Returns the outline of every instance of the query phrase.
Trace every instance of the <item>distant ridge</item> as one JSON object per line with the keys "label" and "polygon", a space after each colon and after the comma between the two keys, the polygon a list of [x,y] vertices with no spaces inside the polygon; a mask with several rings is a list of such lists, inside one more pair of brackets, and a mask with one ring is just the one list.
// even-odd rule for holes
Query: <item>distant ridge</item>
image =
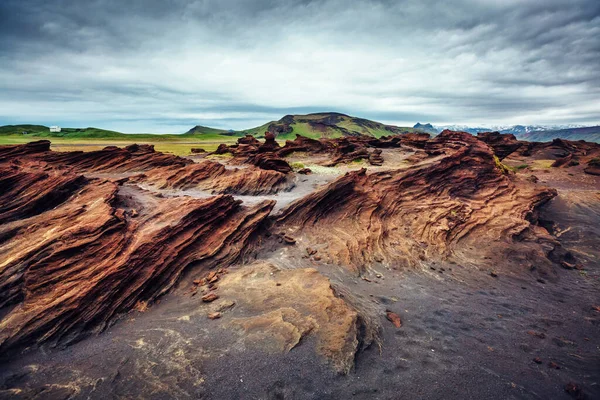
{"label": "distant ridge", "polygon": [[335,112],[323,112],[303,115],[287,115],[277,121],[272,121],[258,127],[238,132],[241,134],[248,134],[256,136],[262,135],[267,131],[273,133],[281,140],[294,139],[297,134],[311,138],[332,138],[363,135],[377,137],[407,133],[412,132],[421,132],[421,130],[409,127],[399,127]]}
{"label": "distant ridge", "polygon": [[569,140],[584,140],[590,142],[600,143],[600,126],[591,126],[593,127],[572,128],[555,130],[537,131],[516,135],[518,139],[529,141],[547,142],[557,138]]}

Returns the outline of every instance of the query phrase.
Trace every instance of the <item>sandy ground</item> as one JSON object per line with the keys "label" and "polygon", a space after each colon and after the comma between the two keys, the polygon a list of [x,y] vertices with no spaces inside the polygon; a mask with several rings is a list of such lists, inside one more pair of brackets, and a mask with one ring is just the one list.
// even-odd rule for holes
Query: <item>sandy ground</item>
{"label": "sandy ground", "polygon": [[[331,279],[332,285],[339,293],[352,293],[352,300],[376,311],[382,327],[381,346],[375,344],[358,354],[354,371],[347,375],[335,374],[323,358],[315,354],[310,336],[288,353],[262,351],[259,346],[249,346],[228,323],[229,318],[242,316],[235,309],[218,320],[207,320],[208,305],[188,292],[189,276],[185,276],[180,287],[144,312],[132,312],[102,334],[63,349],[43,349],[26,352],[22,357],[2,360],[0,367],[0,398],[97,399],[118,398],[171,399],[201,398],[212,399],[470,399],[569,399],[563,387],[571,381],[582,387],[588,399],[600,398],[600,313],[592,307],[600,304],[600,181],[596,178],[576,178],[582,174],[564,170],[557,174],[534,172],[540,179],[559,190],[559,196],[544,207],[542,218],[552,222],[563,245],[573,250],[585,266],[585,271],[559,269],[557,282],[542,282],[524,273],[521,279],[502,275],[495,278],[485,271],[454,264],[435,264],[418,271],[371,270],[364,280],[343,268],[283,253],[281,248],[267,248],[257,256],[285,268],[314,267]],[[298,176],[295,189],[272,196],[238,196],[247,204],[269,198],[277,200],[279,209],[358,165],[338,169],[339,173]],[[402,318],[402,328],[397,328],[384,318],[386,309],[396,312]],[[164,191],[165,195],[209,196],[203,191]],[[398,157],[396,167],[403,165],[403,158]],[[572,179],[587,179],[583,184]]]}

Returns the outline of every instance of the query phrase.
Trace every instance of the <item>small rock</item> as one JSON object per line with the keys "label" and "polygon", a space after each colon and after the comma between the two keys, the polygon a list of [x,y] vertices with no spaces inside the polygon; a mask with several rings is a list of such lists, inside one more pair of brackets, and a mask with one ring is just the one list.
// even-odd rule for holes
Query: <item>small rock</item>
{"label": "small rock", "polygon": [[544,284],[546,283],[545,280],[544,280],[540,278],[539,279],[538,277],[537,282]]}
{"label": "small rock", "polygon": [[130,212],[130,216],[133,218],[137,217],[139,214],[137,210],[133,209]]}
{"label": "small rock", "polygon": [[216,293],[212,292],[205,295],[201,298],[203,302],[211,302],[219,298],[219,297]]}
{"label": "small rock", "polygon": [[300,175],[301,174],[307,175],[312,173],[312,170],[309,168],[303,168],[297,171]]}
{"label": "small rock", "polygon": [[221,313],[219,312],[212,312],[208,314],[208,318],[212,320],[217,319],[221,317]]}
{"label": "small rock", "polygon": [[495,271],[491,271],[490,273],[490,277],[491,276],[495,278],[499,276],[498,275]]}
{"label": "small rock", "polygon": [[399,315],[391,311],[387,310],[386,311],[386,317],[389,321],[393,323],[393,324],[396,328],[400,328],[402,325],[401,319]]}
{"label": "small rock", "polygon": [[292,245],[296,243],[296,240],[293,238],[287,235],[285,235],[284,234],[283,239],[287,245],[288,244]]}
{"label": "small rock", "polygon": [[560,369],[560,366],[554,362],[552,361],[548,363],[549,368],[557,369]]}
{"label": "small rock", "polygon": [[217,275],[217,271],[211,271],[206,278],[207,281],[210,282],[211,282],[212,279]]}
{"label": "small rock", "polygon": [[316,261],[320,261],[321,259],[321,257],[319,256],[315,256],[312,258]]}
{"label": "small rock", "polygon": [[527,330],[527,334],[541,339],[545,339],[546,337],[546,335],[544,333],[540,332],[536,332],[532,330],[528,331]]}
{"label": "small rock", "polygon": [[215,310],[218,312],[223,312],[232,309],[235,305],[236,304],[234,301],[230,301],[224,300],[225,301],[221,301],[219,305],[218,303],[217,306]]}
{"label": "small rock", "polygon": [[317,250],[315,249],[313,249],[309,247],[308,248],[307,246],[306,251],[309,256],[311,256],[317,253]]}
{"label": "small rock", "polygon": [[566,269],[571,270],[576,268],[576,264],[567,262],[568,261],[562,261],[561,264],[562,267]]}
{"label": "small rock", "polygon": [[537,364],[542,364],[542,360],[538,357],[534,358],[533,361]]}
{"label": "small rock", "polygon": [[382,274],[378,273],[376,275],[377,278],[382,278]]}
{"label": "small rock", "polygon": [[572,382],[568,382],[565,386],[564,390],[575,399],[584,399],[585,397],[582,390],[580,386]]}

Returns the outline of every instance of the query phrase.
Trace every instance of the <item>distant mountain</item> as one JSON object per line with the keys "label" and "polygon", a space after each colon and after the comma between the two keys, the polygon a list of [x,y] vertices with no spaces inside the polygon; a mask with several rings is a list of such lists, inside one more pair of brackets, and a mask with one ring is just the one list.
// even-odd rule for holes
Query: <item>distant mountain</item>
{"label": "distant mountain", "polygon": [[334,138],[338,137],[363,135],[376,137],[413,132],[420,132],[421,130],[409,127],[401,127],[385,124],[378,122],[334,112],[325,112],[303,115],[287,115],[277,121],[272,121],[258,127],[237,132],[240,134],[249,134],[257,136],[263,135],[267,131],[275,134],[281,140],[294,139],[297,134],[312,138]]}
{"label": "distant mountain", "polygon": [[584,140],[590,142],[600,143],[600,126],[594,126],[592,127],[571,128],[554,130],[534,131],[515,135],[520,140],[544,142],[552,141],[553,139],[558,138],[570,140]]}
{"label": "distant mountain", "polygon": [[424,132],[429,133],[433,135],[436,135],[440,132],[430,123],[422,124],[419,122],[413,126],[413,128],[418,129]]}
{"label": "distant mountain", "polygon": [[25,137],[54,138],[86,139],[91,138],[97,139],[102,138],[112,138],[129,137],[128,134],[113,131],[90,127],[86,128],[61,128],[61,132],[50,132],[49,127],[40,125],[6,125],[4,126],[0,126],[0,135],[21,135]]}
{"label": "distant mountain", "polygon": [[[598,127],[584,127],[580,125],[556,125],[552,126],[536,125],[491,126],[485,127],[475,127],[463,125],[448,125],[440,126],[436,125],[432,128],[438,133],[445,129],[468,132],[474,135],[480,132],[485,132],[496,131],[506,134],[514,134],[519,140],[536,141],[550,141],[555,138],[561,138],[571,140],[584,140],[588,141],[599,142],[598,131]],[[432,124],[418,124],[414,125],[425,130]],[[428,130],[429,133],[434,133],[432,132]]]}
{"label": "distant mountain", "polygon": [[229,131],[221,129],[212,128],[199,125],[197,125],[182,135],[205,135],[226,134],[231,131]]}

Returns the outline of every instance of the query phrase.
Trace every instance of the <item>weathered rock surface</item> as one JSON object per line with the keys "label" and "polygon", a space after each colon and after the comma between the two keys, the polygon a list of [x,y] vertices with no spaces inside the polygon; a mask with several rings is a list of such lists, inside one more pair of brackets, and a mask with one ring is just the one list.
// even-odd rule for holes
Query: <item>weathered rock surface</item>
{"label": "weathered rock surface", "polygon": [[366,346],[371,342],[364,342],[360,330],[371,328],[363,326],[358,313],[343,300],[337,297],[331,287],[328,279],[312,268],[305,269],[283,270],[267,263],[256,263],[242,268],[225,276],[220,282],[219,294],[223,299],[235,301],[237,315],[229,324],[243,331],[243,337],[248,346],[259,346],[275,352],[289,352],[309,335],[316,337],[317,352],[326,358],[339,373],[347,373],[353,368],[355,356],[361,345]]}
{"label": "weathered rock surface", "polygon": [[494,151],[497,157],[501,160],[505,158],[512,153],[520,148],[524,143],[517,140],[515,136],[511,134],[501,134],[498,132],[481,132],[477,134],[477,138],[481,140],[490,146]]}
{"label": "weathered rock surface", "polygon": [[[39,173],[36,168],[1,165],[0,182],[8,190],[2,193],[2,217],[0,231],[0,307],[13,305],[0,324],[0,353],[37,343],[66,344],[90,333],[101,331],[138,304],[147,304],[171,289],[185,269],[191,267],[204,269],[231,264],[251,249],[248,239],[270,212],[275,202],[265,201],[252,208],[242,207],[239,201],[225,195],[202,199],[185,197],[161,198],[135,188],[121,189],[117,183],[101,179],[92,179],[60,172]],[[133,205],[137,216],[132,218]]]}
{"label": "weathered rock surface", "polygon": [[[281,190],[287,190],[294,186],[292,180],[279,171],[291,172],[291,167],[284,162],[287,168],[272,161],[275,166],[270,168],[262,168],[228,169],[220,163],[207,160],[198,163],[173,155],[155,152],[152,145],[131,145],[124,148],[110,146],[98,151],[54,152],[50,150],[50,141],[38,141],[26,145],[6,146],[0,149],[0,161],[26,156],[24,160],[40,170],[65,170],[77,174],[123,174],[127,176],[137,175],[132,181],[155,185],[163,189],[167,188],[184,190],[189,189],[203,189],[222,194],[247,194],[254,195],[276,193]],[[268,160],[262,160],[263,164],[268,164]]]}
{"label": "weathered rock surface", "polygon": [[426,144],[424,151],[440,159],[429,164],[400,171],[367,174],[365,170],[349,173],[325,187],[294,203],[283,211],[277,222],[277,230],[285,230],[295,237],[302,237],[303,243],[309,245],[325,244],[328,250],[327,258],[341,265],[352,266],[359,272],[378,258],[395,265],[418,266],[422,261],[466,257],[483,261],[505,257],[523,258],[518,264],[542,260],[549,264],[545,254],[556,245],[545,230],[534,225],[536,208],[557,194],[553,190],[520,182],[507,177],[497,166],[492,149],[468,133],[446,131]]}

